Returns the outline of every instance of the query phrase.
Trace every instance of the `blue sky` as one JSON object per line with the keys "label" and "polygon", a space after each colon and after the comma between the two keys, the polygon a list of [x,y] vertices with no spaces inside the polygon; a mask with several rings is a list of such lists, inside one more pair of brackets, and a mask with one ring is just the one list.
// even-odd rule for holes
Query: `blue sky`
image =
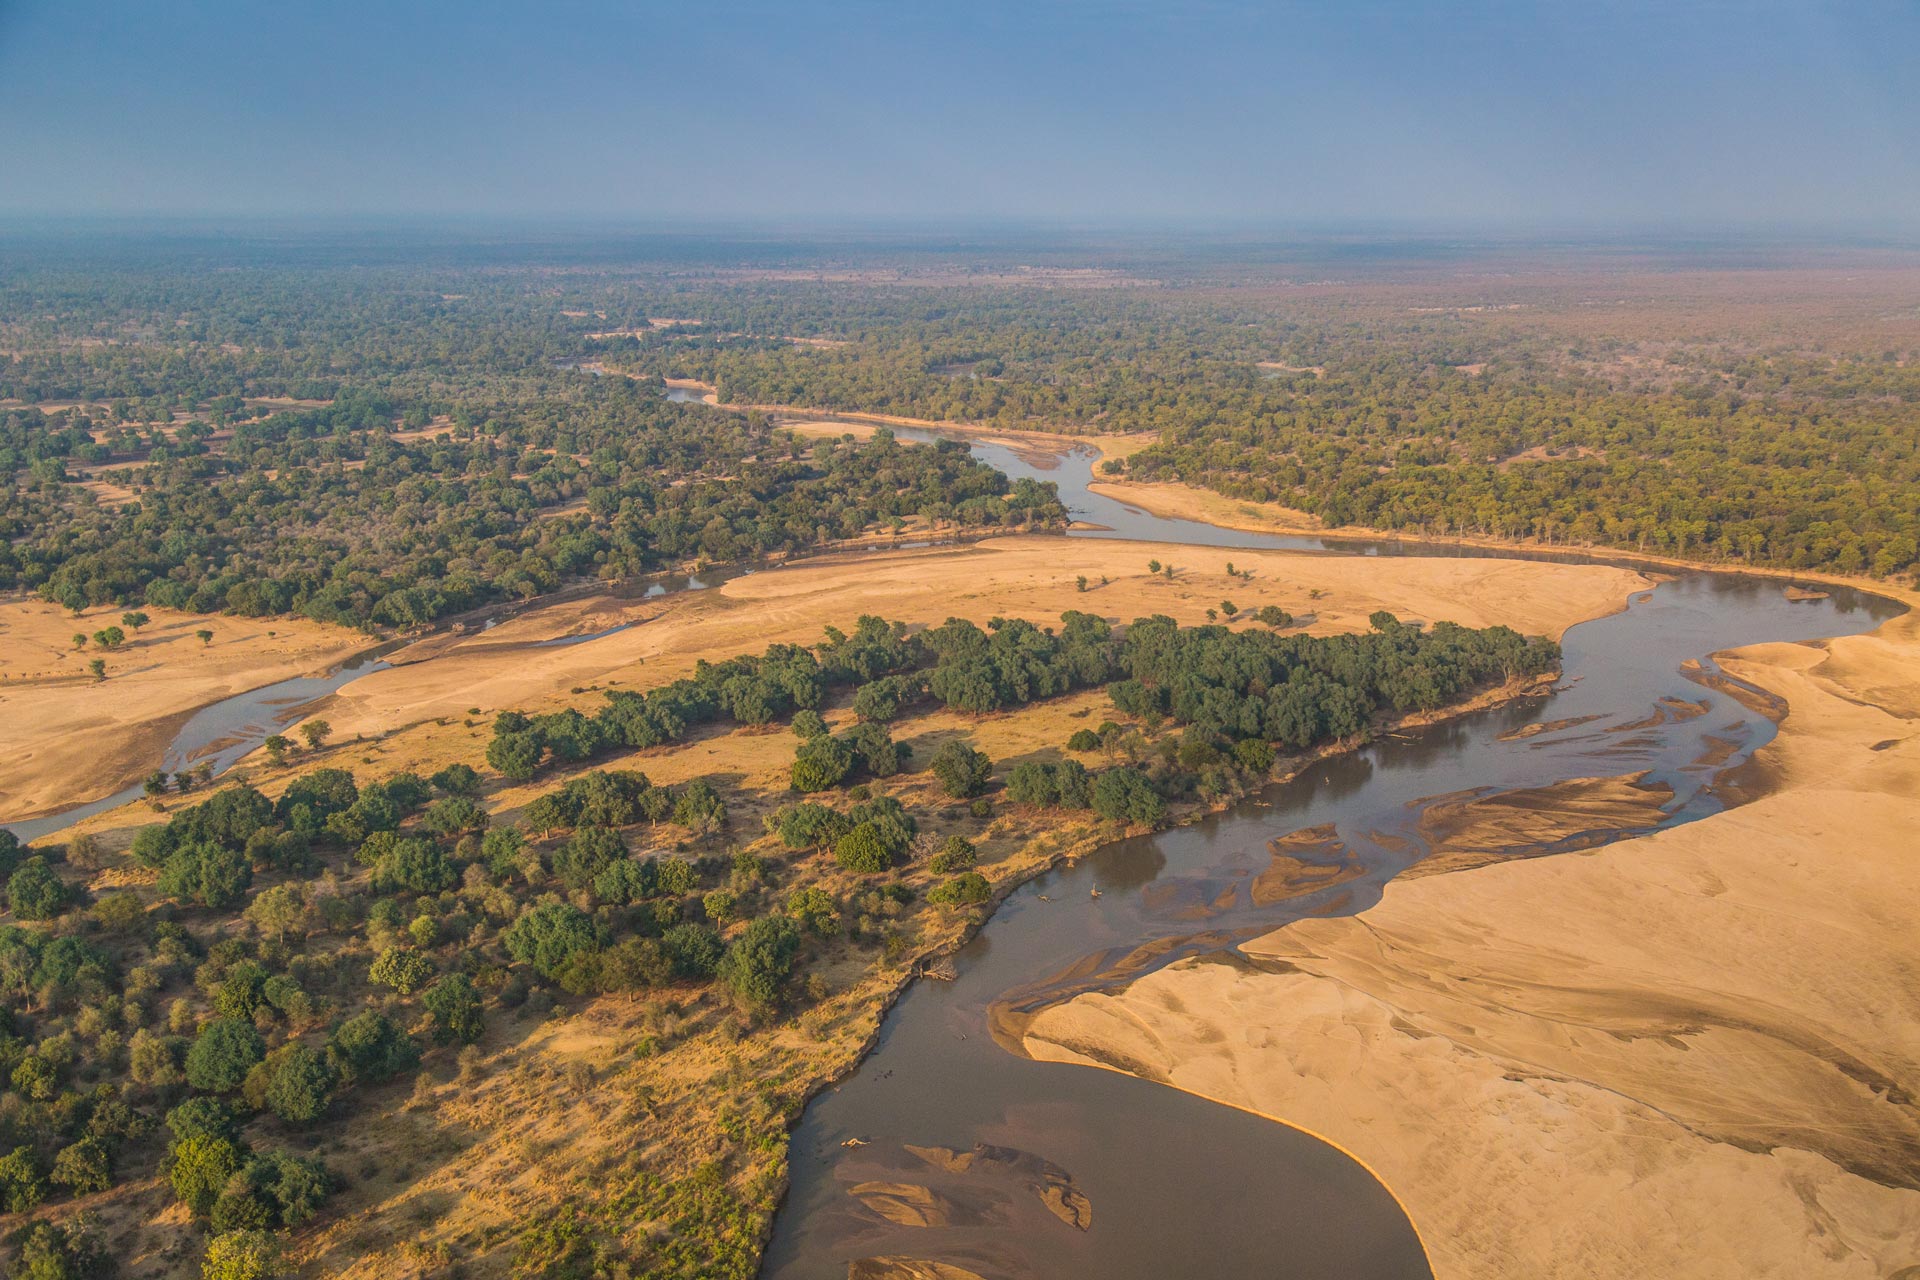
{"label": "blue sky", "polygon": [[1111,224],[1140,221],[1329,224],[1899,228],[1920,227],[1920,3],[1686,3],[1148,3],[1143,0],[790,3],[364,0],[0,0],[0,212],[570,217],[654,222],[1016,219]]}

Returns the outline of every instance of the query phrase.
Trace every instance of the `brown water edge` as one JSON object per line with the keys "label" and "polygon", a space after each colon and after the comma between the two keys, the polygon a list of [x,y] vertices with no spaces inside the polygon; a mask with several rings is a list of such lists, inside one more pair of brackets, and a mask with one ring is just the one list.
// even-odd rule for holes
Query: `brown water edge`
{"label": "brown water edge", "polygon": [[[1458,872],[1506,861],[1595,850],[1652,833],[1663,825],[1676,790],[1642,771],[1624,775],[1572,778],[1537,787],[1509,789],[1482,787],[1416,799],[1416,839],[1372,830],[1359,850],[1339,837],[1334,823],[1300,829],[1270,841],[1271,863],[1246,886],[1249,904],[1265,910],[1378,873],[1383,862],[1364,853],[1368,845],[1402,863],[1396,877],[1407,879]],[[1185,958],[1252,962],[1233,947],[1272,929],[1265,923],[1199,932],[1187,939],[1158,939],[1100,967],[1088,967],[1093,957],[1003,996],[990,1007],[989,1022],[995,1040],[1010,1053],[1031,1057],[1024,1044],[1028,1025],[1043,1010],[1093,990],[1116,995],[1146,974]],[[1753,802],[1774,790],[1782,780],[1754,756],[1729,765],[1738,743],[1709,734],[1700,753],[1682,769],[1710,775],[1702,791],[1719,797],[1725,809]],[[1728,697],[1777,726],[1788,712],[1785,701],[1717,668],[1717,654],[1681,664],[1682,676]],[[1228,915],[1238,887],[1224,883],[1153,895],[1166,918],[1200,921]],[[1631,734],[1704,715],[1711,704],[1668,696],[1658,698],[1650,716],[1606,727],[1593,738]],[[1519,742],[1582,727],[1605,716],[1593,714],[1530,723],[1498,736],[1500,742]],[[1309,914],[1344,913],[1350,903],[1338,898],[1323,903]],[[1430,724],[1483,708],[1466,703]],[[1557,673],[1540,680],[1544,691],[1559,681]],[[1290,782],[1302,771],[1295,768],[1278,781]]]}
{"label": "brown water edge", "polygon": [[[1297,916],[1355,913],[1371,905],[1385,881],[1428,856],[1436,833],[1419,822],[1430,810],[1480,803],[1467,817],[1539,824],[1555,783],[1570,798],[1557,826],[1504,842],[1507,856],[1536,856],[1588,848],[1724,808],[1711,785],[1727,766],[1771,736],[1773,725],[1722,690],[1680,671],[1686,660],[1748,639],[1791,639],[1807,623],[1838,633],[1866,629],[1859,601],[1788,608],[1779,594],[1718,575],[1683,578],[1637,600],[1630,612],[1569,632],[1567,669],[1576,675],[1551,696],[1565,712],[1551,729],[1516,734],[1543,709],[1541,703],[1500,708],[1433,728],[1391,734],[1351,755],[1317,763],[1262,804],[1152,839],[1124,842],[1013,895],[993,926],[959,956],[959,982],[910,992],[848,1094],[823,1095],[795,1135],[793,1198],[776,1227],[768,1275],[844,1276],[847,1262],[861,1256],[962,1261],[961,1242],[935,1226],[876,1240],[854,1210],[835,1209],[837,1138],[918,1142],[935,1126],[948,1146],[1029,1111],[1066,1106],[1081,1127],[1147,1126],[1170,1101],[1090,1083],[1086,1074],[1005,1054],[995,1028],[1043,974],[1032,1001],[1224,947]],[[1036,1258],[998,1274],[1145,1275],[1180,1265],[1166,1256],[1126,1259],[1102,1271],[1084,1256]],[[1223,1274],[1277,1274],[1231,1249],[1261,1236],[1261,1225],[1238,1220],[1187,1263]],[[1129,1160],[1114,1142],[1027,1125],[1028,1146],[1080,1174],[1066,1147],[1124,1167]],[[1157,1228],[1167,1215],[1214,1219],[1226,1201],[1175,1181],[1157,1208],[1133,1204]],[[1382,1222],[1366,1197],[1392,1204],[1391,1190],[1375,1183],[1307,1232],[1316,1239],[1331,1225],[1368,1233]],[[1243,1126],[1207,1131],[1225,1165],[1265,1139]],[[1221,861],[1212,855],[1244,829],[1259,829],[1258,851]],[[983,1039],[999,1060],[1059,1075],[1019,1075],[972,1048]],[[1089,1186],[1098,1224],[1115,1222],[1099,1208],[1116,1178],[1103,1176],[1104,1186]],[[1385,1270],[1354,1270],[1344,1274],[1413,1275],[1419,1266],[1404,1259]],[[1072,905],[1089,885],[1107,890],[1096,903]],[[903,1106],[895,1090],[917,1090],[917,1105]]]}

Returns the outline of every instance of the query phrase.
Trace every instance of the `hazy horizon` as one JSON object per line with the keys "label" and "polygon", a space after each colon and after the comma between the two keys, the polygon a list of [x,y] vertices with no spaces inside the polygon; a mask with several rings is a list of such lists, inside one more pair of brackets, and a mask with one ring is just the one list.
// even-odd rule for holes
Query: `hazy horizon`
{"label": "hazy horizon", "polygon": [[1920,41],[1920,11],[1896,3],[1661,7],[1646,5],[1151,4],[1114,0],[964,6],[562,3],[531,14],[504,6],[345,2],[304,13],[217,1],[159,9],[113,0],[81,12],[37,0],[0,4],[0,140],[0,214],[12,220],[104,216],[610,223],[659,227],[1118,228],[1489,230],[1544,234],[1609,229],[1907,235],[1920,226],[1920,96],[1906,64]]}

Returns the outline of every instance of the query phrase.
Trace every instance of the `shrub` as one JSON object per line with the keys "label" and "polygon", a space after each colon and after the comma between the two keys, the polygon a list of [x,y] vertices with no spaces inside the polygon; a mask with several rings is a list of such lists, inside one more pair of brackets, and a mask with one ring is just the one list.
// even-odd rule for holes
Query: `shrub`
{"label": "shrub", "polygon": [[484,1020],[479,993],[466,975],[457,973],[443,978],[426,992],[422,1002],[430,1018],[433,1038],[439,1044],[470,1044],[479,1039],[484,1029]]}
{"label": "shrub", "polygon": [[481,787],[481,779],[476,771],[464,763],[455,763],[436,773],[430,779],[431,784],[445,795],[470,797],[477,795]]}
{"label": "shrub", "polygon": [[833,899],[823,888],[813,886],[794,891],[789,897],[786,908],[788,915],[795,919],[808,932],[820,938],[832,937],[837,931],[839,916]]}
{"label": "shrub", "polygon": [[894,864],[894,852],[878,827],[871,821],[859,823],[835,844],[835,861],[846,869],[866,874],[875,874],[889,869]]}
{"label": "shrub", "polygon": [[394,841],[389,851],[379,857],[372,878],[372,887],[376,893],[412,892],[417,894],[438,893],[450,888],[458,881],[458,874],[443,850],[431,841],[418,838],[405,838]]}
{"label": "shrub", "polygon": [[718,933],[710,927],[694,923],[685,923],[669,928],[663,935],[661,941],[676,974],[686,978],[703,979],[712,977],[717,969],[725,949]]}
{"label": "shrub", "polygon": [[948,741],[935,751],[931,761],[931,768],[945,793],[953,798],[972,798],[985,790],[993,764],[985,754],[956,739]]}
{"label": "shrub", "polygon": [[368,975],[370,980],[389,986],[402,995],[410,994],[429,979],[436,970],[432,960],[411,947],[389,947],[378,956],[370,967]]}
{"label": "shrub", "polygon": [[798,750],[789,776],[792,788],[803,793],[823,791],[839,785],[851,771],[854,762],[852,749],[838,739],[825,735],[804,741]]}
{"label": "shrub", "polygon": [[956,906],[977,904],[986,901],[991,895],[991,886],[982,874],[970,871],[959,875],[933,888],[928,894],[928,901],[941,905]]}
{"label": "shrub", "polygon": [[384,1015],[368,1009],[343,1022],[328,1039],[327,1056],[340,1075],[349,1081],[378,1084],[413,1068],[419,1062],[419,1050],[403,1030]]}
{"label": "shrub", "polygon": [[197,1218],[207,1216],[228,1181],[242,1166],[242,1152],[233,1140],[209,1134],[195,1134],[174,1141],[169,1154],[169,1182],[176,1197]]}
{"label": "shrub", "polygon": [[1275,752],[1270,743],[1260,739],[1241,739],[1233,744],[1232,753],[1236,762],[1243,768],[1256,773],[1265,773],[1271,769],[1275,760]]}
{"label": "shrub", "polygon": [[591,919],[568,903],[550,899],[526,909],[503,934],[502,941],[510,955],[517,961],[529,964],[545,978],[556,978],[576,957],[599,950],[599,939]]}
{"label": "shrub", "polygon": [[1165,819],[1166,803],[1142,774],[1128,767],[1117,767],[1103,772],[1095,779],[1092,791],[1092,807],[1102,818],[1134,825],[1156,826]]}
{"label": "shrub", "polygon": [[265,1076],[262,1098],[265,1106],[281,1118],[295,1124],[308,1124],[326,1111],[331,1099],[336,1076],[323,1055],[298,1042],[277,1048],[255,1069]]}
{"label": "shrub", "polygon": [[1067,749],[1077,752],[1091,752],[1099,749],[1101,744],[1099,736],[1091,729],[1083,728],[1074,732],[1070,737],[1067,744]]}
{"label": "shrub", "polygon": [[17,917],[24,920],[50,920],[60,915],[66,908],[69,898],[67,887],[40,856],[28,857],[12,874],[7,881],[7,898],[10,908]]}
{"label": "shrub", "polygon": [[46,1197],[46,1183],[32,1149],[26,1146],[18,1146],[0,1159],[0,1205],[9,1213],[23,1213],[35,1207]]}
{"label": "shrub", "polygon": [[726,824],[726,808],[717,791],[705,779],[696,779],[681,790],[674,804],[674,822],[697,834],[707,834],[718,830]]}
{"label": "shrub", "polygon": [[815,710],[803,709],[794,714],[791,723],[792,732],[804,742],[827,733],[828,729],[824,720]]}
{"label": "shrub", "polygon": [[250,1021],[232,1017],[214,1018],[201,1027],[187,1056],[186,1073],[188,1081],[193,1087],[209,1092],[230,1092],[241,1085],[250,1069],[264,1057],[265,1047],[261,1037]]}
{"label": "shrub", "polygon": [[782,809],[776,817],[776,830],[784,846],[796,850],[817,848],[834,844],[851,829],[852,824],[845,814],[826,806],[811,802],[802,802]]}
{"label": "shrub", "polygon": [[278,1241],[272,1233],[260,1230],[240,1230],[217,1235],[209,1242],[201,1271],[201,1280],[268,1280],[280,1274],[280,1251]]}
{"label": "shrub", "polygon": [[727,950],[715,973],[744,1007],[757,1011],[771,1009],[777,1004],[786,980],[791,974],[800,943],[800,932],[795,922],[784,917],[770,916],[754,920]]}
{"label": "shrub", "polygon": [[937,874],[951,874],[972,869],[977,863],[977,848],[963,836],[955,835],[949,838],[942,850],[934,855],[929,864],[930,870]]}
{"label": "shrub", "polygon": [[162,894],[215,910],[226,910],[238,905],[252,881],[252,866],[241,852],[203,841],[181,847],[168,856],[157,885]]}

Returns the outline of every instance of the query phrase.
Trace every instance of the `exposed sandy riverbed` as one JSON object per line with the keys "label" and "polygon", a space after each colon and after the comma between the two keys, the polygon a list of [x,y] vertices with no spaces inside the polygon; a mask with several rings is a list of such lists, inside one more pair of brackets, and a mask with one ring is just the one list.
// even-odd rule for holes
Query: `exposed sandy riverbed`
{"label": "exposed sandy riverbed", "polygon": [[[0,820],[27,818],[117,791],[158,766],[165,747],[193,711],[227,697],[299,675],[320,673],[373,643],[353,630],[292,618],[262,619],[190,614],[146,606],[151,622],[112,653],[92,644],[76,651],[71,637],[120,625],[121,608],[97,607],[79,616],[48,602],[15,598],[0,605],[0,752],[9,764],[0,774]],[[107,662],[106,680],[91,677],[87,664],[97,656]],[[205,645],[195,633],[205,628],[214,634]]]}
{"label": "exposed sandy riverbed", "polygon": [[[1441,1277],[1885,1277],[1920,1261],[1920,1009],[1912,940],[1920,930],[1920,864],[1911,855],[1920,817],[1920,620],[1910,613],[1867,635],[1813,645],[1759,644],[1723,658],[1726,670],[1786,700],[1783,730],[1742,780],[1764,798],[1706,820],[1600,849],[1399,880],[1362,916],[1300,921],[1246,946],[1251,962],[1184,961],[1114,994],[1085,995],[1033,1017],[1024,1043],[1036,1057],[1110,1065],[1316,1131],[1365,1160],[1405,1204]],[[1469,861],[1486,825],[1463,821],[1457,851]]]}
{"label": "exposed sandy riverbed", "polygon": [[[776,642],[815,643],[829,624],[848,630],[863,613],[924,625],[959,616],[982,624],[998,614],[1048,622],[1074,608],[1121,622],[1158,612],[1192,624],[1230,598],[1243,613],[1273,603],[1308,621],[1304,629],[1319,634],[1366,628],[1369,613],[1384,608],[1407,620],[1452,620],[1471,627],[1503,622],[1523,632],[1558,635],[1574,622],[1613,611],[1646,579],[1628,569],[1487,559],[1351,558],[1034,535],[997,538],[973,545],[827,557],[739,577],[711,590],[645,602],[596,597],[527,613],[451,645],[437,645],[430,662],[407,662],[408,653],[394,654],[394,667],[352,681],[322,709],[339,734],[376,734],[423,720],[467,714],[468,708],[537,707],[577,686],[618,681],[627,688],[660,684],[691,671],[694,661],[757,652]],[[599,632],[624,624],[637,624],[578,645],[532,648],[540,640]],[[1148,573],[1149,561],[1174,564],[1174,578]],[[1251,581],[1226,576],[1226,563],[1253,574]]]}

